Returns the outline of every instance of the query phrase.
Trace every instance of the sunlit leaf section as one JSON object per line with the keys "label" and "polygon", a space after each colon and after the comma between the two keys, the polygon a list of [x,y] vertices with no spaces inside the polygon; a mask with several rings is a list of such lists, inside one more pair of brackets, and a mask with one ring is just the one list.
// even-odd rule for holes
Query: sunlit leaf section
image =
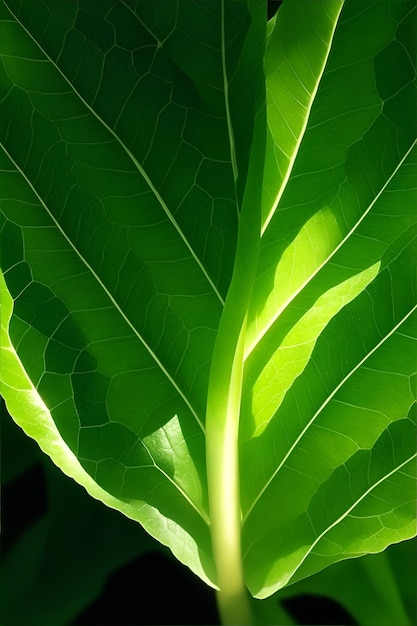
{"label": "sunlit leaf section", "polygon": [[253,436],[259,436],[265,429],[271,419],[279,408],[288,390],[305,368],[310,358],[319,335],[334,316],[368,286],[378,273],[380,263],[377,263],[359,274],[342,282],[324,293],[291,329],[265,366],[254,384],[253,389],[252,411],[254,424]]}
{"label": "sunlit leaf section", "polygon": [[262,221],[262,233],[266,230],[290,176],[309,117],[311,108],[326,62],[339,16],[344,0],[306,2],[302,0],[296,0],[282,5],[277,15],[274,28],[269,36],[265,59],[265,69],[267,92],[268,133],[263,190]]}
{"label": "sunlit leaf section", "polygon": [[[325,207],[308,219],[294,238],[285,248],[277,263],[274,263],[274,274],[267,276],[261,275],[260,280],[256,285],[250,309],[250,320],[247,331],[246,340],[245,359],[249,355],[286,307],[332,253],[341,239],[341,233],[336,219],[329,208]],[[273,245],[262,248],[262,263],[272,266],[273,260],[277,255]]]}

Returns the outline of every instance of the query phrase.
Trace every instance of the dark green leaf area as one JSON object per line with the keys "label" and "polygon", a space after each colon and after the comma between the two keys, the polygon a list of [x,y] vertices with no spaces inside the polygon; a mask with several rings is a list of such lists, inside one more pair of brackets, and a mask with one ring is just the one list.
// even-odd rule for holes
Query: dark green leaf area
{"label": "dark green leaf area", "polygon": [[[177,377],[186,377],[198,396],[197,389],[206,384],[210,346],[213,340],[220,306],[212,307],[213,298],[207,291],[207,283],[195,269],[193,262],[184,255],[183,245],[173,238],[169,226],[154,225],[148,229],[121,227],[109,224],[104,216],[100,227],[97,220],[102,213],[97,206],[84,211],[81,218],[74,220],[70,209],[62,217],[66,229],[77,238],[77,247],[88,259],[81,259],[50,221],[48,228],[27,228],[23,230],[6,220],[5,231],[4,267],[9,269],[12,292],[18,294],[32,281],[24,263],[18,264],[18,256],[23,257],[23,247],[35,276],[53,285],[54,293],[38,282],[21,297],[19,315],[48,336],[60,329],[70,308],[76,311],[71,334],[77,334],[76,326],[80,325],[89,341],[109,340],[102,346],[103,358],[110,363],[109,348],[114,347],[123,363],[127,361],[126,352],[121,352],[111,340],[113,332],[120,338],[126,337],[126,323],[138,338],[136,328],[146,326],[147,342],[159,351],[164,342],[168,342],[166,357],[167,366],[177,373]],[[109,304],[108,288],[112,289],[121,309],[123,320]],[[84,204],[87,196],[73,189],[72,200]],[[103,280],[96,280],[87,269],[93,265],[100,273]],[[183,357],[187,346],[193,350],[191,365]],[[74,346],[74,337],[67,339],[58,337],[65,345]],[[42,300],[35,311],[32,302],[38,294]],[[14,206],[5,212],[12,221]],[[130,210],[130,222],[134,221],[133,205]],[[161,243],[150,236],[151,228]],[[165,264],[160,262],[161,255],[168,257]],[[143,218],[140,214],[136,222],[143,223]],[[87,339],[81,342],[82,349],[87,344]],[[107,260],[106,249],[111,250]],[[50,255],[51,263],[45,261]],[[49,307],[49,301],[56,302]]]}
{"label": "dark green leaf area", "polygon": [[[8,277],[12,284],[19,285],[28,285],[31,281],[31,270],[29,265],[25,261],[21,261],[13,265],[12,265],[8,272]],[[18,294],[19,292],[18,287],[16,290]]]}
{"label": "dark green leaf area", "polygon": [[[54,2],[47,3],[54,20],[38,21],[32,6],[18,5],[19,18],[62,72],[62,77],[46,62],[41,71],[49,73],[57,96],[51,116],[78,98],[78,109],[86,103],[95,110],[100,125],[119,138],[122,149],[131,151],[130,157],[140,163],[138,178],[146,178],[146,185],[158,190],[159,198],[172,214],[224,297],[230,280],[235,246],[237,212],[229,148],[224,139],[228,134],[224,104],[220,27],[220,6],[214,10],[204,5],[181,4],[165,11],[140,3],[134,7],[117,2],[109,3],[107,13],[99,6],[72,7],[73,25],[69,24],[65,16],[53,34],[50,30],[59,19],[53,10]],[[74,112],[61,116],[69,143],[82,136],[77,130]],[[239,59],[238,25],[232,23],[230,59]],[[34,64],[32,77],[21,84],[23,90],[38,92],[39,70]],[[46,113],[48,98],[44,92],[30,94],[37,110]],[[199,23],[205,25],[200,40],[195,31],[192,38],[186,33],[192,23],[194,32]],[[220,162],[222,166],[221,186],[214,190],[211,181],[218,178],[217,171]],[[244,161],[248,159],[249,142],[240,158]],[[15,52],[10,66],[20,65]],[[196,227],[201,221],[207,224],[206,230]],[[236,12],[240,15],[245,8],[243,4]],[[98,19],[98,29],[90,27]],[[214,245],[217,255],[210,253]],[[201,177],[202,168],[208,173]],[[204,66],[204,79],[200,78]],[[114,35],[115,45],[110,43]]]}
{"label": "dark green leaf area", "polygon": [[[102,466],[100,471],[103,475],[106,473],[103,468],[110,463],[117,468],[123,466],[123,470],[133,462],[138,466],[152,466],[152,462],[149,455],[136,434],[121,424],[113,422],[102,426],[98,430],[94,425],[82,427],[80,434],[80,443],[78,453],[81,459],[86,459]],[[108,473],[107,486],[112,492],[121,486],[117,483],[121,478],[119,470],[114,473],[112,480]],[[97,443],[97,431],[100,431],[99,443]],[[116,462],[114,459],[120,459]]]}
{"label": "dark green leaf area", "polygon": [[404,2],[402,6],[404,13],[400,17],[398,26],[396,30],[396,39],[392,41],[389,45],[378,53],[374,60],[375,67],[376,83],[381,99],[386,100],[391,98],[415,80],[415,72],[414,63],[416,48],[416,22],[415,13],[416,7],[411,1],[408,6]]}
{"label": "dark green leaf area", "polygon": [[[95,296],[99,291],[81,276],[64,278],[66,289],[58,290],[63,298],[70,298],[78,311],[71,314],[63,300],[55,295],[50,288],[37,282],[32,282],[26,272],[27,287],[20,282],[16,285],[18,296],[15,305],[16,316],[11,323],[11,337],[27,365],[28,371],[51,411],[59,429],[71,447],[77,451],[79,428],[107,423],[111,418],[125,422],[132,432],[145,436],[165,423],[176,411],[181,415],[189,411],[171,388],[164,383],[166,379],[150,357],[138,344],[137,337],[126,331],[126,327],[112,308],[92,309],[90,303],[97,307]],[[200,365],[197,360],[192,372],[197,385],[202,383],[195,377]],[[52,276],[55,271],[60,275],[63,268],[61,264],[50,268]],[[176,347],[171,338],[171,349],[176,356]],[[12,278],[18,278],[15,266]],[[169,329],[174,330],[172,321]],[[132,412],[132,405],[138,408]]]}
{"label": "dark green leaf area", "polygon": [[[415,110],[416,95],[415,86],[415,75],[416,7],[412,2],[408,3],[392,3],[390,7],[391,17],[394,17],[392,10],[395,4],[398,8],[398,15],[395,15],[395,33],[392,42],[387,37],[387,45],[376,54],[373,61],[374,65],[376,88],[383,104],[380,121],[386,124],[388,133],[392,138],[391,145],[396,147],[400,156],[415,132],[417,117],[411,113]],[[389,174],[388,159],[394,164],[397,153],[393,150],[387,150],[388,141],[385,147],[381,146],[384,155],[382,161],[385,171]],[[377,129],[380,135],[379,140],[384,139],[384,133],[379,122]],[[369,150],[366,158],[371,159],[371,150]],[[374,144],[374,156],[379,152]],[[405,110],[409,111],[410,115],[404,115]],[[384,6],[380,12],[384,13]],[[374,142],[378,140],[375,135]],[[391,21],[387,18],[387,24]]]}
{"label": "dark green leaf area", "polygon": [[[386,2],[382,3],[377,0],[372,0],[365,5],[360,2],[345,2],[339,23],[337,27],[337,46],[333,49],[339,58],[344,57],[347,63],[358,55],[357,45],[359,46],[365,58],[371,58],[384,49],[388,42],[394,39],[398,26],[409,13],[413,2]],[[357,46],[352,45],[352,33],[355,33],[355,42]]]}
{"label": "dark green leaf area", "polygon": [[[75,29],[81,33],[104,54],[108,52],[110,48],[116,44],[115,32],[110,23],[106,20],[104,15],[102,16],[98,15],[98,12],[94,15],[87,11],[83,7],[78,10],[75,23]],[[125,33],[129,36],[132,36],[132,31]],[[99,8],[103,11],[103,5]],[[107,3],[99,3],[104,5]],[[108,12],[109,7],[106,7]]]}
{"label": "dark green leaf area", "polygon": [[[24,258],[24,245],[22,228],[5,217],[5,213],[2,212],[0,216],[2,248],[1,250],[2,256],[2,269],[7,276],[13,286],[12,291],[14,296],[19,295],[32,280],[32,272],[30,266]],[[10,202],[10,215],[12,215],[19,206],[18,202]],[[8,193],[6,184],[4,187],[4,193]],[[7,181],[7,175],[3,178]]]}
{"label": "dark green leaf area", "polygon": [[[13,268],[22,262],[23,254],[23,244],[22,229],[16,224],[6,219],[4,214],[0,213],[2,245],[2,255],[8,262],[5,267],[3,259],[2,260],[3,271],[7,271],[9,268]],[[23,283],[17,277],[17,281],[20,288],[26,284],[27,276],[26,279]],[[21,270],[19,268],[18,273],[19,274]]]}
{"label": "dark green leaf area", "polygon": [[73,375],[72,380],[74,399],[81,425],[93,426],[105,423],[109,420],[106,401],[106,394],[109,387],[110,379],[106,376],[96,371],[87,373],[83,372],[82,376]]}
{"label": "dark green leaf area", "polygon": [[59,374],[67,374],[73,372],[74,365],[79,353],[77,349],[69,347],[59,342],[60,341],[50,339],[45,350],[45,367],[46,371],[53,371]]}
{"label": "dark green leaf area", "polygon": [[[50,337],[69,314],[69,310],[59,298],[46,286],[36,281],[30,283],[17,300],[15,306],[15,310],[17,317],[23,320],[47,337]],[[13,331],[11,333],[13,337]]]}
{"label": "dark green leaf area", "polygon": [[375,57],[375,71],[377,82],[377,87],[380,97],[385,101],[393,97],[415,79],[414,67],[407,51],[401,43],[397,41],[393,41],[390,45]]}
{"label": "dark green leaf area", "polygon": [[[105,424],[111,419],[119,420],[134,432],[144,436],[159,428],[176,414],[183,416],[190,410],[176,392],[175,384],[161,372],[155,360],[144,347],[135,330],[110,304],[104,290],[90,277],[59,233],[52,227],[23,229],[26,240],[22,246],[22,229],[6,220],[5,226],[10,244],[4,255],[5,268],[10,279],[12,292],[16,294],[15,315],[11,327],[11,336],[27,366],[29,373],[51,411],[59,429],[73,449],[77,451],[79,427]],[[167,294],[154,299],[147,312],[148,318],[149,340],[161,345],[161,329],[156,322],[159,302],[165,305],[164,325],[170,333],[166,359],[182,363],[182,343],[188,341],[197,351],[191,362],[177,369],[177,376],[189,377],[198,396],[201,385],[205,386],[208,364],[198,358],[212,339],[212,329],[204,328],[189,333],[184,324],[193,325],[194,314],[187,305],[189,295],[180,295],[181,284],[174,280],[170,283],[160,271],[161,280],[165,280],[165,289],[173,292],[171,300]],[[131,282],[120,282],[119,289],[122,306],[138,319],[137,308],[146,296],[146,283],[143,271],[137,276],[137,266],[132,255],[127,255],[126,276],[136,276],[139,292],[135,302]],[[31,259],[33,272],[49,281],[55,290],[32,279],[25,262],[14,265],[20,242],[21,256],[25,247],[25,255]],[[60,260],[46,264],[45,259],[48,251],[60,255]],[[142,237],[143,246],[154,256],[157,251]],[[177,307],[183,307],[183,322],[178,322]],[[199,311],[205,314],[204,297]],[[191,285],[195,294],[198,286],[191,280]],[[118,249],[116,231],[113,250]],[[148,283],[152,291],[152,280],[150,276]],[[187,265],[181,261],[185,274]],[[209,325],[215,327],[215,319]],[[114,269],[110,263],[109,272]],[[138,408],[132,412],[132,405]]]}
{"label": "dark green leaf area", "polygon": [[[15,69],[16,52],[8,58],[8,73],[17,80],[29,81],[23,90],[11,90],[3,103],[4,107],[23,112],[13,129],[7,126],[2,131],[6,147],[22,174],[20,187],[24,180],[33,188],[32,203],[38,202],[39,226],[47,223],[50,228],[28,228],[33,210],[20,208],[20,222],[28,224],[23,233],[25,257],[30,263],[35,281],[52,286],[54,292],[70,310],[78,311],[76,324],[80,324],[89,341],[104,340],[104,328],[122,337],[126,336],[126,328],[117,332],[117,328],[126,324],[146,345],[145,349],[157,355],[164,351],[169,375],[177,380],[184,393],[191,394],[201,416],[204,411],[204,401],[210,357],[221,308],[221,298],[206,266],[197,258],[195,250],[188,244],[166,205],[126,151],[101,122],[89,112],[52,65],[46,61],[33,65],[30,79]],[[179,209],[187,220],[199,246],[205,249],[215,265],[214,282],[221,275],[222,251],[234,252],[227,242],[229,236],[235,237],[234,227],[236,214],[235,202],[227,198],[227,184],[219,187],[219,211],[214,210],[211,173],[217,176],[218,163],[201,158],[199,148],[198,177],[187,165],[182,176],[175,175],[171,189],[178,185],[189,190],[190,180],[183,177],[196,175],[197,182]],[[43,71],[48,67],[54,83],[53,93],[40,93],[37,86],[43,79],[35,74],[41,65]],[[198,137],[199,116],[190,112],[191,127],[187,130]],[[16,264],[16,249],[4,256],[6,266]],[[104,310],[112,303],[121,314],[123,322]],[[15,205],[5,206],[6,215],[12,222]],[[214,117],[207,137],[212,138],[217,121]],[[165,136],[163,155],[170,153]],[[167,119],[170,134],[175,131]],[[37,132],[27,133],[25,128],[33,128]],[[208,145],[222,145],[222,141],[216,141]],[[208,143],[203,137],[201,147]],[[215,171],[210,173],[210,162]]]}

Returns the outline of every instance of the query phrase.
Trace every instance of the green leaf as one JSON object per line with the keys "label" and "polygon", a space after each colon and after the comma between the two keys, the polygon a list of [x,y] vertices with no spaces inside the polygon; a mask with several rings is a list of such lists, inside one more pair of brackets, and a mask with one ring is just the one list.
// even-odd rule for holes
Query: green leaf
{"label": "green leaf", "polygon": [[264,190],[262,212],[262,231],[267,227],[276,209],[289,178],[309,119],[309,115],[326,63],[334,32],[344,0],[339,0],[329,3],[324,0],[319,0],[306,7],[304,0],[295,0],[286,3],[277,14],[275,25],[269,35],[265,58],[265,70],[267,93],[268,119],[268,135],[264,179]]}
{"label": "green leaf", "polygon": [[252,412],[255,425],[254,437],[259,436],[264,430],[271,419],[278,410],[287,392],[292,386],[296,378],[303,372],[309,361],[318,337],[333,317],[347,304],[365,289],[378,272],[379,263],[376,264],[354,276],[341,282],[321,295],[311,307],[292,327],[258,376],[251,391],[252,399]]}
{"label": "green leaf", "polygon": [[248,624],[250,607],[244,602],[245,586],[259,599],[344,559],[377,552],[415,535],[415,323],[416,319],[415,246],[415,6],[411,0],[286,1],[267,25],[265,2],[117,1],[66,3],[4,0],[1,7],[0,117],[2,290],[2,353],[1,392],[14,419],[54,462],[98,499],[137,521],[207,583],[218,588],[223,620]]}
{"label": "green leaf", "polygon": [[[51,454],[51,428],[69,456],[75,454],[88,477],[81,478],[73,458],[65,469],[81,482],[100,485],[99,496],[126,510],[207,580],[200,560],[206,561],[212,579],[204,453],[204,410],[211,353],[233,260],[237,214],[229,145],[222,140],[228,132],[222,77],[216,73],[227,41],[220,40],[220,7],[213,12],[200,5],[191,10],[184,5],[165,12],[142,3],[135,14],[128,5],[107,1],[96,6],[66,6],[48,18],[36,4],[11,3],[9,18],[3,24],[3,126],[5,202],[2,209],[3,268],[15,302],[9,333],[24,365],[33,403],[42,404],[36,426],[26,426]],[[192,458],[178,469],[176,448],[181,437]],[[151,454],[152,438],[167,436],[165,455]],[[198,37],[195,25],[200,23],[200,51],[197,55],[186,53]],[[199,81],[199,64],[203,56],[212,74]],[[231,42],[229,61],[232,67],[241,42]],[[16,144],[19,128],[34,129],[24,133]],[[176,439],[171,447],[169,431],[175,430]],[[220,172],[222,186],[212,187]],[[22,419],[20,408],[11,411]]]}
{"label": "green leaf", "polygon": [[[415,535],[415,390],[416,251],[415,246],[415,127],[400,111],[415,110],[409,64],[412,57],[414,16],[408,3],[372,3],[362,12],[354,1],[344,6],[301,144],[297,147],[293,170],[279,204],[263,235],[251,306],[251,331],[248,336],[241,420],[241,470],[244,552],[247,583],[254,596],[265,597],[289,582],[296,581],[342,559],[384,549],[387,544]],[[396,85],[388,87],[384,61],[399,44],[410,56],[397,55]]]}

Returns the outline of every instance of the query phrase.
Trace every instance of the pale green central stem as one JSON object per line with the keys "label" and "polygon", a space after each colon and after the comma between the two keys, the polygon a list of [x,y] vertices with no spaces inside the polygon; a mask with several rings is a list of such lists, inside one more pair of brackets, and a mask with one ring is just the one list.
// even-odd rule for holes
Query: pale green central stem
{"label": "pale green central stem", "polygon": [[259,245],[259,203],[252,201],[251,186],[247,185],[248,192],[245,198],[240,220],[238,241],[234,272],[222,316],[213,355],[208,394],[206,425],[206,441],[208,488],[209,492],[211,530],[214,557],[217,571],[218,601],[223,623],[229,625],[250,625],[252,621],[249,598],[244,581],[241,548],[241,519],[238,442],[240,408],[244,362],[244,348],[248,310]]}
{"label": "pale green central stem", "polygon": [[248,312],[257,264],[260,240],[261,200],[266,129],[263,86],[260,90],[259,112],[255,115],[248,170],[240,214],[237,247],[233,272],[218,331],[212,359],[207,402],[206,435],[207,472],[213,554],[217,572],[218,604],[223,624],[231,626],[243,625],[249,626],[253,623],[250,599],[244,580],[241,544],[241,515],[239,473],[239,450],[238,439],[244,365],[244,350]]}
{"label": "pale green central stem", "polygon": [[246,323],[246,316],[238,337],[234,359],[231,364],[230,379],[223,381],[221,393],[213,397],[207,412],[215,411],[216,419],[207,421],[207,462],[208,466],[211,525],[213,548],[218,574],[218,602],[223,624],[251,624],[252,620],[249,600],[243,577],[241,546],[241,522],[238,453],[238,437],[240,402],[243,366],[243,353]]}
{"label": "pale green central stem", "polygon": [[211,533],[214,557],[217,572],[218,602],[223,625],[251,625],[252,620],[248,594],[244,581],[241,547],[241,519],[238,441],[247,317],[253,277],[256,265],[259,241],[258,213],[256,205],[248,201],[242,210],[234,272],[222,316],[213,355],[208,394],[206,424],[206,442],[208,489],[209,493]]}

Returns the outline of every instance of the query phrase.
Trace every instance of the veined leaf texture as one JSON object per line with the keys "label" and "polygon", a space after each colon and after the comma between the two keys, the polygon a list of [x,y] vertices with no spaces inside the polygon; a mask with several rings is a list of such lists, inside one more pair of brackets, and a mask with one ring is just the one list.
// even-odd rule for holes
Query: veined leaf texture
{"label": "veined leaf texture", "polygon": [[[208,584],[217,585],[212,547],[206,461],[206,407],[208,394],[216,395],[213,350],[241,359],[242,380],[237,389],[241,540],[245,578],[251,593],[260,598],[343,559],[374,552],[415,535],[415,458],[416,252],[415,3],[409,0],[284,1],[276,16],[267,24],[264,2],[107,0],[70,2],[5,0],[0,5],[1,30],[0,129],[1,156],[2,394],[14,419],[53,460],[95,497],[139,522]],[[224,318],[242,324],[235,332],[217,332]]]}

